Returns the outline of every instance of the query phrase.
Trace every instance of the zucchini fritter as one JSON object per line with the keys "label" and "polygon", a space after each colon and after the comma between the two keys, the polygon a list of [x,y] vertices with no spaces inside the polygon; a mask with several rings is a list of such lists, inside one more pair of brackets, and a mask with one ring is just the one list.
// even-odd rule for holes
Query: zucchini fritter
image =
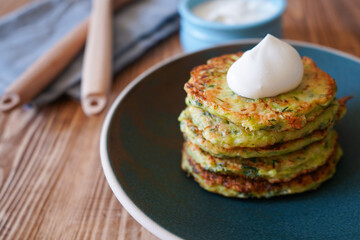
{"label": "zucchini fritter", "polygon": [[286,93],[273,97],[257,99],[250,99],[237,95],[227,86],[226,75],[228,69],[241,55],[241,53],[226,55],[209,60],[207,64],[196,67],[192,70],[190,79],[185,85],[185,90],[188,96],[186,102],[189,106],[197,106],[212,114],[216,115],[229,121],[250,131],[263,130],[274,128],[278,131],[281,131],[304,128],[307,122],[312,121],[316,116],[320,115],[327,106],[331,103],[335,96],[337,88],[334,80],[326,73],[317,67],[314,61],[307,57],[303,57],[304,75],[301,84],[295,89]]}
{"label": "zucchini fritter", "polygon": [[329,157],[328,161],[323,165],[311,172],[303,174],[287,182],[271,183],[265,180],[259,179],[252,179],[234,175],[228,175],[207,171],[189,157],[187,153],[183,153],[181,168],[193,177],[199,183],[201,187],[208,191],[228,197],[245,198],[259,198],[263,197],[267,198],[282,195],[293,194],[315,189],[320,186],[320,184],[332,177],[336,170],[336,165],[342,154],[341,148],[339,146],[335,153]]}
{"label": "zucchini fritter", "polygon": [[304,137],[316,130],[328,128],[330,126],[334,123],[339,107],[338,101],[333,101],[325,111],[311,122],[307,123],[304,128],[298,130],[286,131],[274,131],[273,129],[253,131],[249,131],[244,128],[234,124],[225,119],[219,117],[209,113],[200,108],[194,107],[192,106],[185,109],[182,113],[179,118],[181,122],[181,129],[184,133],[186,130],[186,126],[194,126],[202,135],[206,140],[217,146],[220,146],[224,148],[247,147],[251,148],[258,147],[263,147],[275,144],[289,141]]}
{"label": "zucchini fritter", "polygon": [[306,136],[293,140],[263,147],[256,147],[252,148],[248,147],[243,147],[225,148],[214,144],[204,138],[199,130],[194,126],[190,120],[183,120],[180,125],[182,131],[185,139],[187,139],[191,142],[210,154],[217,157],[238,157],[245,158],[264,157],[277,156],[299,150],[314,142],[321,140],[325,137],[327,133],[327,129],[321,130],[317,130]]}
{"label": "zucchini fritter", "polygon": [[194,144],[188,141],[184,143],[184,147],[183,151],[196,163],[206,170],[217,173],[230,174],[256,179],[260,178],[265,179],[271,183],[288,181],[303,173],[309,172],[324,164],[331,155],[335,152],[337,145],[337,135],[334,130],[330,130],[329,133],[324,140],[315,142],[301,150],[278,156],[255,158],[235,158],[225,157],[223,158],[215,157],[202,150]]}

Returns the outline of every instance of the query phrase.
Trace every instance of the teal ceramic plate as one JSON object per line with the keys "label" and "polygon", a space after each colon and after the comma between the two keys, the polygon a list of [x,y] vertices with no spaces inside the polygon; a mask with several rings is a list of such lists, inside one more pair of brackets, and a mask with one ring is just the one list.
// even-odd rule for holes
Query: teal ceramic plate
{"label": "teal ceramic plate", "polygon": [[180,169],[181,150],[183,140],[177,119],[180,112],[185,107],[183,85],[188,80],[190,71],[194,66],[205,63],[206,59],[223,54],[246,50],[254,46],[257,40],[247,40],[172,58],[152,68],[140,76],[121,93],[112,106],[103,125],[100,147],[102,164],[106,178],[116,197],[135,219],[155,235],[163,239],[319,239],[360,239],[360,60],[347,54],[331,49],[299,42],[290,41],[302,55],[312,57],[320,67],[336,79],[338,86],[338,97],[352,95],[356,97],[348,102],[348,113],[336,127],[340,136],[340,142],[344,151],[344,155],[338,165],[338,170],[334,177],[317,190],[297,195],[267,199],[242,200],[226,198],[215,194],[209,193],[202,189]]}

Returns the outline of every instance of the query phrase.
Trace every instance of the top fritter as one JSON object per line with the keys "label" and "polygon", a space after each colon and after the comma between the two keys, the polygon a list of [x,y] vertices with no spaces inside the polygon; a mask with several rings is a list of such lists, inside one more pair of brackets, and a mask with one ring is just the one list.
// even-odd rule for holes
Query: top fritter
{"label": "top fritter", "polygon": [[245,98],[235,94],[228,86],[226,79],[227,70],[237,59],[241,57],[242,53],[225,55],[208,60],[207,64],[196,67],[192,70],[190,79],[185,85],[185,90],[188,95],[186,101],[187,104],[199,107],[211,113],[252,131],[269,129],[269,127],[276,131],[283,131],[293,129],[302,129],[308,121],[313,121],[315,117],[321,114],[334,98],[337,89],[335,81],[326,73],[317,67],[314,61],[306,57],[302,58],[304,69],[304,74],[300,85],[295,89],[286,93],[273,97],[254,99]]}

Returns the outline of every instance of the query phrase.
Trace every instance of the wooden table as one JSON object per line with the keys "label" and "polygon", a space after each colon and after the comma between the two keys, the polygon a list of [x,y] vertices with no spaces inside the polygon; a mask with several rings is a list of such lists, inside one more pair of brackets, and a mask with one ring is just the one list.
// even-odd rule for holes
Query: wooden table
{"label": "wooden table", "polygon": [[[98,116],[87,118],[83,113],[79,103],[63,97],[54,103],[41,109],[16,110],[10,114],[0,114],[0,239],[157,239],[134,220],[119,203],[109,188],[102,171],[99,155],[99,135],[106,112]],[[289,0],[288,7],[284,16],[284,26],[285,38],[311,42],[335,48],[360,57],[360,0]],[[146,69],[158,62],[168,57],[182,52],[177,33],[160,43],[136,62],[119,73],[115,80],[110,98],[111,103],[125,86]],[[32,0],[0,0],[0,14],[3,15]]]}

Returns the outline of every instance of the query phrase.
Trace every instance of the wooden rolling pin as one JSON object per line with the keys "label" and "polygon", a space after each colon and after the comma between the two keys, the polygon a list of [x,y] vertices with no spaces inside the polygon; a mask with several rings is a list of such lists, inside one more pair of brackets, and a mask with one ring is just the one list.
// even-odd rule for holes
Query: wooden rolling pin
{"label": "wooden rolling pin", "polygon": [[85,51],[81,85],[81,102],[84,113],[89,116],[99,113],[104,109],[107,102],[107,96],[110,88],[112,75],[112,17],[111,13],[112,5],[111,0],[93,0],[92,3],[91,23],[89,27]]}
{"label": "wooden rolling pin", "polygon": [[[89,19],[86,19],[58,42],[47,52],[41,57],[31,66],[12,84],[6,89],[0,100],[0,111],[9,111],[28,102],[43,90],[69,63],[80,51],[83,47],[85,43],[88,31]],[[116,10],[132,0],[114,0],[113,10]]]}
{"label": "wooden rolling pin", "polygon": [[69,33],[57,43],[46,53],[41,57],[30,67],[12,84],[7,88],[0,100],[0,111],[8,111],[13,109],[28,102],[45,88],[68,64],[78,53],[82,48],[85,43],[88,25],[88,21],[86,20]]}

